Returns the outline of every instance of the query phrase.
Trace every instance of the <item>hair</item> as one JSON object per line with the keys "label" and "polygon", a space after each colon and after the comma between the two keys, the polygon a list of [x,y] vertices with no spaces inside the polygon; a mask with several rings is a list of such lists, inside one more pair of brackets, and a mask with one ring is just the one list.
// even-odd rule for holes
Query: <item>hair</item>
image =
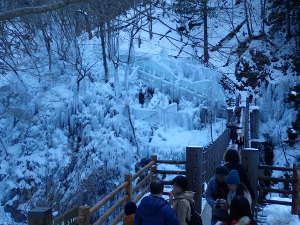
{"label": "hair", "polygon": [[237,188],[236,193],[237,196],[242,197],[244,196],[244,192],[247,191],[245,192],[249,192],[246,186],[242,183],[240,183]]}
{"label": "hair", "polygon": [[163,193],[164,185],[162,181],[158,179],[155,179],[155,180],[151,182],[150,186],[150,190],[151,194],[154,194],[155,195]]}
{"label": "hair", "polygon": [[176,176],[173,180],[173,185],[179,186],[183,191],[187,191],[188,187],[188,181],[186,177],[184,176]]}
{"label": "hair", "polygon": [[250,218],[249,219],[253,221],[253,216],[251,211],[251,207],[248,201],[245,197],[242,197],[238,196],[233,199],[230,206],[230,223],[234,220],[238,220],[241,218],[246,216]]}
{"label": "hair", "polygon": [[240,163],[240,157],[238,151],[234,149],[230,149],[226,150],[226,151],[224,155],[224,161],[228,163],[233,163],[237,164]]}
{"label": "hair", "polygon": [[130,201],[126,203],[124,209],[125,215],[129,215],[128,216],[136,213],[137,206],[135,206],[137,205],[133,202]]}

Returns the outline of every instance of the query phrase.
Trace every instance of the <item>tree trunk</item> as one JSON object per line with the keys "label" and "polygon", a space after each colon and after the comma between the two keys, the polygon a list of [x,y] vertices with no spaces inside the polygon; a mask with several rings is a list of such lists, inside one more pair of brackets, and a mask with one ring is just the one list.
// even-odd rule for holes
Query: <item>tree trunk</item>
{"label": "tree trunk", "polygon": [[261,16],[262,25],[261,27],[263,35],[265,32],[265,14],[266,0],[261,0]]}
{"label": "tree trunk", "polygon": [[54,3],[31,7],[25,7],[12,10],[8,11],[1,12],[0,15],[0,21],[10,20],[15,18],[18,17],[33,14],[39,14],[44,13],[66,7],[72,4],[90,1],[88,0],[62,0],[64,1],[59,1]]}
{"label": "tree trunk", "polygon": [[92,33],[91,26],[88,16],[89,15],[84,15],[86,26],[86,32],[87,32],[89,36],[89,40],[91,40],[93,37]]}
{"label": "tree trunk", "polygon": [[289,39],[291,38],[291,10],[289,1],[287,1],[286,3],[287,15],[286,13],[287,28],[287,34],[286,39],[290,40]]}
{"label": "tree trunk", "polygon": [[134,27],[133,26],[130,36],[129,48],[128,53],[127,64],[125,74],[125,90],[128,91],[129,87],[128,82],[128,78],[130,71],[132,50],[133,46],[133,38],[134,40],[133,31]]}
{"label": "tree trunk", "polygon": [[248,32],[248,36],[251,37],[252,37],[252,34],[250,24],[249,17],[248,8],[248,4],[247,0],[244,0],[244,7],[246,19],[247,28]]}
{"label": "tree trunk", "polygon": [[104,69],[104,78],[105,82],[108,82],[109,78],[109,74],[107,60],[105,42],[105,37],[104,24],[101,24],[100,27],[100,35],[102,50],[102,57]]}
{"label": "tree trunk", "polygon": [[119,65],[117,64],[115,64],[114,79],[114,83],[115,95],[118,96],[119,96],[120,92],[119,76]]}
{"label": "tree trunk", "polygon": [[153,30],[152,15],[152,1],[150,1],[149,11],[148,13],[149,27],[149,35],[151,41],[153,37]]}
{"label": "tree trunk", "polygon": [[203,0],[203,13],[204,29],[204,63],[207,64],[208,64],[209,59],[208,46],[208,23],[207,25],[208,21],[207,22],[208,18],[208,11],[207,4],[208,0]]}

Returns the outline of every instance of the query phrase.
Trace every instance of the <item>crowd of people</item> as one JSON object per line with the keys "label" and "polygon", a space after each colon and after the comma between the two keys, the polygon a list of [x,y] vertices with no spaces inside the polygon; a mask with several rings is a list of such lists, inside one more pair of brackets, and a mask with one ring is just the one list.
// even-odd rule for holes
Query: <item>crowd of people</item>
{"label": "crowd of people", "polygon": [[[240,159],[239,152],[234,149],[230,149],[225,152],[224,158],[225,164],[217,167],[215,171],[215,175],[210,179],[205,193],[205,197],[212,210],[211,225],[254,225],[255,223],[252,213],[252,203],[255,198],[254,192],[253,192],[244,168],[240,163]],[[163,182],[159,179],[153,180],[150,185],[150,195],[143,198],[138,207],[132,201],[125,204],[125,214],[124,225],[201,225],[202,223],[200,215],[195,208],[194,199],[194,192],[188,190],[188,179],[184,176],[177,176],[173,181],[173,189],[169,194],[169,202],[163,198],[164,188]]]}

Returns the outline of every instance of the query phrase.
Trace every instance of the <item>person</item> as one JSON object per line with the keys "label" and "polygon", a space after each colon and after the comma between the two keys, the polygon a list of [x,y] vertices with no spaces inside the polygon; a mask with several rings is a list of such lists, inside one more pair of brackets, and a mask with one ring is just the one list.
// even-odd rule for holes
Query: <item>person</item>
{"label": "person", "polygon": [[[135,171],[136,173],[151,162],[151,158],[142,158],[140,161],[135,164]],[[137,183],[139,183],[149,174],[149,170],[148,170],[144,172],[138,177]]]}
{"label": "person", "polygon": [[209,182],[206,190],[205,197],[209,205],[211,206],[212,210],[212,215],[211,224],[214,225],[219,221],[225,221],[228,219],[228,215],[226,205],[226,201],[228,193],[229,192],[228,187],[225,181],[228,174],[228,170],[226,167],[222,166],[218,166],[215,172],[215,176],[212,177]]}
{"label": "person", "polygon": [[192,212],[191,204],[194,204],[194,192],[188,191],[187,192],[188,186],[188,181],[186,177],[184,176],[178,176],[173,179],[173,190],[170,194],[170,202],[173,209],[174,209],[178,219],[180,225],[188,225],[188,221],[191,221],[191,210]]}
{"label": "person", "polygon": [[124,209],[125,216],[124,221],[124,225],[134,225],[134,220],[136,212],[137,207],[135,203],[130,201],[126,203]]}
{"label": "person", "polygon": [[237,195],[232,201],[230,208],[230,214],[229,218],[230,218],[231,225],[248,225],[253,224],[254,221],[249,202],[245,197]]}
{"label": "person", "polygon": [[247,199],[250,206],[251,204],[252,206],[252,199],[250,194],[246,187],[242,184],[240,179],[239,172],[236,170],[231,170],[227,176],[226,178],[226,182],[228,186],[229,190],[227,198],[227,205],[230,207],[233,199],[238,196],[239,197],[243,197]]}
{"label": "person", "polygon": [[255,195],[250,183],[248,177],[244,168],[240,163],[240,157],[238,151],[234,149],[229,149],[225,152],[224,157],[225,165],[223,166],[227,167],[228,171],[237,170],[241,183],[244,184],[249,191],[253,200],[255,199]]}
{"label": "person", "polygon": [[228,124],[227,127],[228,128],[230,129],[230,138],[232,142],[232,144],[236,144],[238,138],[237,129],[238,129],[236,124],[232,123],[230,124]]}
{"label": "person", "polygon": [[143,108],[145,101],[145,95],[142,90],[140,90],[139,95],[139,103],[141,104],[142,108]]}
{"label": "person", "polygon": [[150,189],[151,195],[143,198],[140,204],[137,209],[135,217],[135,225],[179,225],[175,212],[171,207],[167,201],[162,198],[163,191],[164,187],[163,182],[157,179],[152,181],[150,185]]}
{"label": "person", "polygon": [[250,225],[254,224],[254,220],[253,217],[248,200],[245,197],[241,196],[237,196],[232,200],[231,204],[229,212],[230,210],[228,221],[222,222],[218,222],[217,225]]}

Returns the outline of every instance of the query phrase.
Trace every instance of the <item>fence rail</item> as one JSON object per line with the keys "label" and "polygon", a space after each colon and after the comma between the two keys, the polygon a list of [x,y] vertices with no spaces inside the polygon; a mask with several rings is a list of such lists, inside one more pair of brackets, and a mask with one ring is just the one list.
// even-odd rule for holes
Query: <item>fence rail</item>
{"label": "fence rail", "polygon": [[265,204],[275,204],[291,206],[291,213],[293,214],[300,215],[300,197],[299,193],[300,187],[300,178],[298,174],[300,174],[300,168],[296,166],[296,163],[292,168],[280,167],[264,165],[260,165],[259,164],[258,169],[271,170],[279,171],[292,172],[293,174],[292,178],[270,177],[266,176],[262,176],[258,177],[259,181],[276,182],[281,182],[290,184],[292,186],[292,190],[289,190],[270,188],[259,185],[259,189],[258,187],[259,192],[274,193],[290,195],[292,195],[292,200],[291,202],[287,201],[269,200],[271,199],[260,200],[260,203]]}

